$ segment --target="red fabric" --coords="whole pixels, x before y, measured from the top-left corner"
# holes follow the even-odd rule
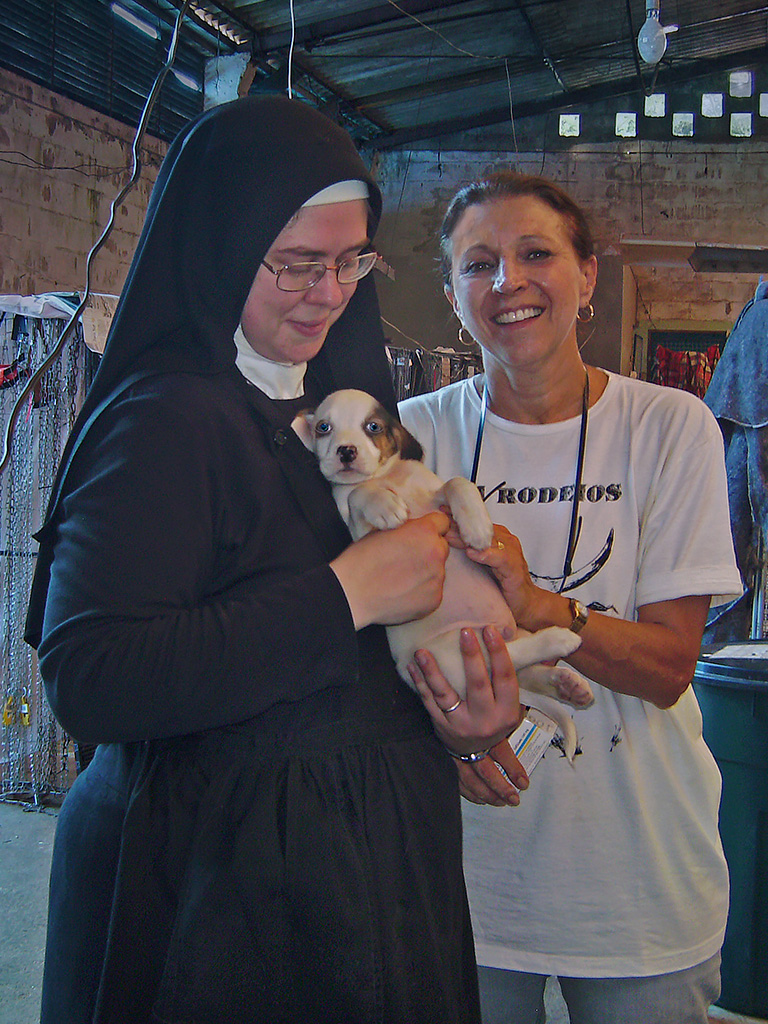
[[[0,388],[8,388],[18,383],[20,379],[27,377],[29,374],[27,370],[18,366],[18,359],[11,364],[0,364]]]
[[[685,390],[703,398],[712,376],[713,371],[720,357],[719,347],[715,344],[702,351],[675,351],[659,345],[656,350],[653,382]]]

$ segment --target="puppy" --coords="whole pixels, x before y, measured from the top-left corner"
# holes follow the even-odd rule
[[[423,451],[418,442],[366,392],[344,389],[328,396],[314,412],[303,412],[291,424],[305,445],[316,454],[322,473],[332,483],[335,501],[355,541],[372,530],[388,529],[447,505],[465,545],[480,551],[492,544],[493,525],[477,487],[460,476],[444,483],[422,463]],[[466,691],[464,668],[459,645],[459,631],[466,626],[478,630],[490,623],[514,638],[506,644],[521,683],[521,702],[538,707],[557,721],[564,736],[565,753],[571,761],[576,751],[576,732],[571,716],[549,698],[580,708],[588,707],[594,699],[588,681],[569,667],[539,664],[571,654],[582,642],[571,630],[554,626],[531,634],[518,628],[498,586],[485,568],[471,561],[461,549],[451,548],[447,559],[442,603],[435,611],[420,619],[387,627],[388,641],[400,675],[412,686],[407,668],[418,648],[431,651],[447,679],[462,699]]]

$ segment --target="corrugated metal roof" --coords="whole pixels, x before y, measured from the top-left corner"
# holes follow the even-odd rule
[[[646,14],[646,0],[613,0],[599,4],[580,0],[292,0],[192,0],[184,25],[178,60],[198,76],[204,60],[212,55],[246,50],[256,70],[252,90],[284,88],[289,60],[293,93],[333,112],[361,143],[381,148],[436,144],[514,119],[519,123],[555,111],[580,110],[625,96],[639,98],[653,90],[680,88],[743,68],[755,70],[758,91],[768,89],[768,4],[745,0],[661,0],[661,24],[677,25],[661,63],[655,68],[640,61],[634,40]],[[161,29],[161,40],[149,46],[115,27],[109,0],[3,0],[0,23],[9,30],[0,46],[0,63],[14,67],[12,51],[16,48],[16,69],[68,94],[92,95],[94,105],[113,104],[115,116],[127,116],[140,101],[164,56],[162,50],[182,0],[120,0]],[[169,82],[164,131],[171,135],[201,101]],[[66,61],[52,56],[64,46]]]
[[[153,38],[115,17],[107,0],[4,0],[0,6],[0,64],[30,79],[130,125],[137,124],[154,79],[167,58],[170,30],[158,24],[158,38]],[[203,93],[183,86],[174,76],[168,76],[149,123],[149,132],[170,140],[203,106]],[[199,42],[180,40],[175,67],[190,72],[202,83],[204,60]],[[142,14],[144,9],[128,0],[126,4]],[[147,21],[154,26],[157,20],[152,16]]]

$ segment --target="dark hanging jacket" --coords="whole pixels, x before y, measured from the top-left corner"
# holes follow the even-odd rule
[[[705,396],[704,400],[718,420],[724,439],[731,527],[738,567],[748,588],[738,600],[713,612],[704,635],[705,643],[746,640],[751,636],[755,579],[759,569],[760,548],[758,537],[762,539],[763,558],[768,558],[768,281],[761,281],[754,296],[742,310],[729,336]]]
[[[328,563],[351,541],[325,481],[290,427],[291,410],[267,398],[236,370],[233,335],[259,263],[291,215],[315,192],[340,179],[363,178],[371,188],[371,236],[380,212],[380,195],[346,134],[303,103],[273,98],[240,100],[203,114],[176,138],[162,167],[98,373],[66,447],[44,524],[27,625],[53,710],[76,740],[101,744],[92,763],[78,779],[62,808],[54,851],[42,1024],[281,1022],[476,1022],[479,1018],[472,944],[461,870],[459,811],[455,771],[414,695],[398,680],[380,626],[355,632],[346,599]],[[373,281],[364,279],[308,370],[307,388],[317,400],[338,386],[365,389],[395,409]]]

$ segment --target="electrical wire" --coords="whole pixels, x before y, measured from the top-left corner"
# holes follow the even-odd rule
[[[287,97],[293,99],[292,78],[293,57],[296,37],[296,25],[294,5],[294,0],[289,0],[289,9],[291,25],[291,36],[289,48],[287,70]]]
[[[473,58],[494,61],[500,59],[496,56],[482,55],[471,52],[455,44],[439,31],[426,23],[400,6],[393,0],[387,0],[388,3],[402,14],[410,19],[425,29],[441,39],[456,51]]]
[[[642,139],[638,139],[638,156],[639,178],[640,214],[640,219],[642,235],[646,236],[645,215],[645,189],[642,144]]]
[[[409,342],[413,344],[418,352],[426,353],[430,351],[424,344],[409,336],[394,324],[387,320],[384,316],[380,316],[381,321],[386,325],[394,330]]]
[[[100,178],[123,171],[124,166],[94,166],[90,164],[70,165],[47,164],[37,160],[22,151],[12,150],[0,150],[0,162],[13,166],[19,166],[24,168],[33,167],[39,168],[47,172],[68,170],[77,172],[87,177],[95,177]],[[22,157],[24,161],[8,159],[12,156]]]
[[[541,144],[541,151],[542,157],[539,172],[539,176],[543,175],[547,154],[547,133],[551,111],[545,111],[544,116],[543,134]]]
[[[504,63],[506,75],[511,127],[512,127],[513,141],[516,155],[519,157],[519,153],[513,109],[511,82],[509,70],[509,64],[507,59],[505,58]]]
[[[85,288],[81,301],[68,320],[55,346],[40,366],[28,379],[11,411],[6,426],[3,455],[0,461],[0,475],[10,461],[12,441],[16,423],[25,402],[40,380],[59,357],[69,337],[80,319],[90,296],[92,261],[102,247],[114,226],[117,208],[139,179],[142,167],[140,152],[140,144],[145,133],[149,118],[163,83],[175,60],[181,24],[191,0],[184,0],[177,15],[166,61],[155,79],[144,106],[134,138],[132,150],[132,172],[128,181],[113,199],[108,222],[101,235],[87,255]]]

